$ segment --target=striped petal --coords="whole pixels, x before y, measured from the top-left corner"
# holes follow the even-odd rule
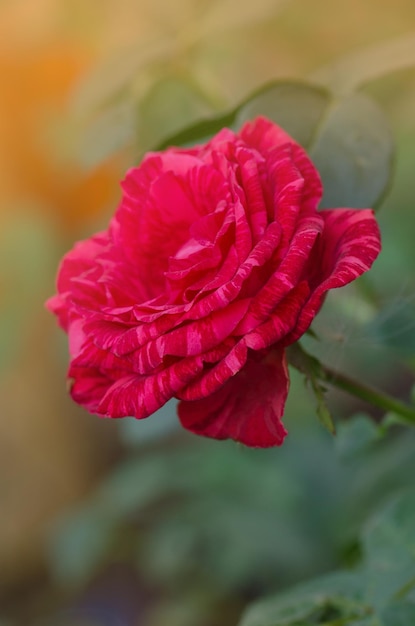
[[[379,229],[372,209],[333,209],[319,212],[324,220],[324,231],[318,245],[310,258],[308,280],[312,294],[308,301],[302,309],[297,322],[295,330],[286,337],[285,345],[296,341],[306,332],[320,308],[328,290],[341,287],[351,282],[370,269],[381,249],[381,241]]]
[[[216,392],[200,400],[180,402],[178,409],[180,421],[184,427],[194,433],[217,439],[226,439],[230,438],[249,446],[265,448],[282,444],[287,433],[282,423],[282,418],[289,387],[289,381],[284,352],[280,350],[274,350],[261,360],[250,358],[242,370],[228,381]]]

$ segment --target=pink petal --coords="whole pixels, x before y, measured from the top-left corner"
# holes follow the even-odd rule
[[[267,193],[268,182],[264,159],[260,159],[258,155],[244,147],[241,147],[236,150],[236,157],[239,167],[240,184],[236,186],[235,191],[239,191],[241,203],[243,204],[250,227],[251,236],[254,245],[261,239],[265,232],[268,222],[268,200]]]
[[[71,383],[71,395],[76,402],[91,412],[95,413],[99,413],[99,405],[104,395],[117,379],[130,375],[130,372],[126,371],[128,363],[107,352],[98,349],[92,344],[90,337],[84,344],[81,351],[72,360],[69,368],[68,377]]]
[[[294,141],[283,129],[264,117],[258,117],[254,120],[246,123],[239,132],[239,136],[249,147],[254,148],[261,154],[265,154],[273,149],[282,145],[288,144],[295,145]]]
[[[96,307],[106,303],[105,290],[95,281],[102,272],[102,267],[96,265],[96,258],[107,248],[110,243],[106,233],[99,233],[89,239],[76,243],[72,250],[63,257],[58,270],[57,286],[58,294],[48,300],[45,305],[49,310],[57,315],[60,326],[67,332],[70,320],[71,305],[74,301],[87,306]],[[91,280],[91,289],[85,289],[81,281]]]
[[[98,414],[115,418],[128,416],[132,416],[141,419],[147,417],[160,408],[170,399],[176,395],[185,385],[203,370],[203,362],[200,356],[181,360],[149,376],[140,376],[136,374],[123,377],[110,386],[101,400],[98,407]]]
[[[276,308],[272,315],[262,324],[239,339],[235,337],[229,337],[229,348],[226,354],[210,369],[204,369],[200,376],[189,382],[187,386],[180,391],[178,398],[185,400],[195,400],[203,398],[215,392],[243,368],[248,358],[249,349],[262,350],[283,340],[295,327],[299,312],[309,296],[309,285],[303,280],[286,297]]]
[[[90,341],[71,363],[68,376],[72,379],[71,394],[74,400],[95,414],[116,418],[130,416],[140,419],[148,416],[162,406],[193,379],[202,373],[204,362],[201,356],[190,357],[176,360],[170,365],[155,371],[149,376],[142,376],[132,370],[130,361],[126,358],[120,358],[108,352],[100,351]],[[206,361],[223,357],[223,350],[216,350],[206,354]]]
[[[163,360],[168,356],[186,357],[202,355],[216,347],[230,335],[243,317],[250,303],[246,300],[238,300],[204,318],[179,326],[171,331],[152,340],[132,355],[132,361],[134,370],[142,374],[148,374],[162,364]]]
[[[259,288],[251,301],[247,315],[238,328],[239,334],[245,334],[269,317],[279,303],[299,282],[309,262],[309,258],[318,237],[323,230],[324,220],[318,215],[306,217],[299,221],[285,258],[264,285]]]
[[[122,251],[131,266],[140,268],[140,274],[146,283],[148,292],[146,300],[164,292],[165,286],[165,279],[164,275],[168,268],[169,259],[188,241],[191,226],[201,217],[217,205],[227,193],[226,182],[216,170],[207,167],[198,158],[182,153],[173,154],[169,151],[159,155],[149,155],[138,168],[130,170],[122,184],[123,196],[119,207],[111,223],[111,233],[115,243]]]
[[[341,287],[351,282],[370,268],[380,252],[381,246],[380,232],[372,209],[332,209],[319,212],[324,221],[324,230],[318,246],[314,250],[310,258],[308,279],[312,293],[310,298],[301,311],[295,330],[285,340],[286,345],[299,339],[306,331],[319,310],[327,291],[331,289]]]
[[[258,361],[253,358],[249,358],[244,368],[216,392],[201,400],[180,402],[178,409],[179,417],[183,426],[194,433],[218,439],[230,438],[249,446],[262,448],[281,445],[287,433],[281,421],[289,386],[289,381],[284,352],[273,350],[262,360]]]
[[[289,160],[294,164],[305,183],[300,204],[303,210],[315,210],[322,196],[322,184],[317,171],[304,149],[298,144],[282,129],[266,118],[260,117],[244,125],[240,132],[241,138],[249,145],[266,157],[267,163],[266,169],[270,174],[272,169],[275,173],[280,167],[278,162],[284,152],[289,156]]]

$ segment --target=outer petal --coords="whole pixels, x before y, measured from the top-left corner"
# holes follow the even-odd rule
[[[93,307],[106,304],[103,286],[96,283],[97,278],[102,274],[102,268],[97,263],[97,258],[110,245],[106,233],[99,233],[89,239],[77,243],[72,250],[65,255],[61,262],[58,272],[57,284],[58,294],[49,299],[46,303],[46,307],[58,317],[59,324],[64,330],[68,330],[69,318],[72,302],[75,301],[83,305],[89,304]],[[91,281],[91,286],[89,290],[84,288],[86,281]]]
[[[192,380],[200,375],[206,364],[213,363],[223,358],[228,350],[228,346],[224,345],[200,355],[180,359],[148,376],[141,376],[137,374],[113,369],[111,373],[114,382],[109,381],[105,393],[101,393],[99,404],[95,412],[101,415],[115,418],[129,416],[133,416],[139,419],[147,417],[161,407],[170,399],[177,396],[183,388]],[[107,354],[111,366],[111,359],[114,358],[111,354]]]
[[[380,232],[372,210],[368,209],[361,210],[349,209],[333,209],[319,212],[325,222],[324,232],[318,245],[314,250],[310,258],[308,279],[312,294],[300,313],[295,330],[285,340],[285,345],[295,342],[306,332],[319,310],[327,291],[350,283],[370,268],[380,252],[381,246]]]
[[[69,370],[69,375],[73,380],[71,388],[71,394],[74,400],[95,414],[116,418],[130,416],[140,419],[147,417],[161,407],[197,375],[201,373],[203,366],[203,362],[200,356],[182,359],[169,366],[155,372],[149,376],[142,376],[128,369],[129,362],[114,356],[110,353],[98,350],[90,345],[85,347],[81,355],[74,359]]]
[[[73,399],[92,413],[99,413],[99,405],[109,388],[113,385],[116,380],[130,375],[132,373],[126,369],[128,363],[105,351],[97,349],[92,343],[90,338],[88,339],[77,356],[72,359],[69,369],[68,376],[71,383],[70,392]]]
[[[195,376],[199,374],[204,366],[202,360],[199,356],[180,361],[150,376],[140,376],[136,374],[123,377],[110,386],[100,402],[98,408],[98,414],[115,418],[119,417],[132,416],[141,419],[149,416],[161,407]]]
[[[280,127],[275,124],[265,117],[260,116],[254,120],[245,124],[238,133],[241,138],[249,147],[254,148],[261,154],[265,154],[273,149],[282,145],[289,144],[296,145],[293,139]]]
[[[262,448],[281,445],[287,433],[281,421],[289,386],[289,381],[284,352],[280,350],[273,350],[261,361],[250,357],[242,370],[232,378],[215,393],[201,400],[180,402],[178,409],[179,417],[183,426],[194,433],[218,439],[230,438],[249,446]]]

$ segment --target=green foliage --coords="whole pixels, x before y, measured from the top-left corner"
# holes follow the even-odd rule
[[[364,531],[362,540],[364,552],[365,576],[367,583],[367,596],[376,611],[383,611],[394,601],[405,599],[408,593],[415,589],[415,492],[412,491],[396,497],[368,523]]]
[[[403,298],[396,302],[396,301],[385,304],[374,319],[368,330],[373,340],[378,341],[385,345],[390,347],[402,356],[407,358],[412,356],[415,352],[415,335],[414,330],[415,308],[415,303],[412,296],[409,298]]]
[[[328,626],[355,626],[360,623],[376,626],[409,626],[415,617],[415,598],[410,596],[415,587],[415,491],[409,491],[393,499],[387,506],[374,516],[366,527],[362,537],[363,551],[363,561],[357,570],[348,572],[339,572],[298,586],[288,591],[258,602],[248,609],[239,626],[313,626],[318,624]]]
[[[168,136],[189,124],[212,113],[212,108],[209,104],[204,93],[198,88],[196,84],[178,77],[169,77],[159,79],[144,96],[138,104],[138,127],[137,131],[138,141],[141,150],[148,150]]]
[[[392,171],[393,143],[385,116],[375,102],[360,93],[338,99],[319,87],[302,82],[280,81],[269,84],[252,95],[230,112],[187,127],[164,140],[157,148],[162,149],[170,145],[185,145],[202,142],[225,126],[237,129],[245,122],[259,115],[264,115],[280,125],[295,139],[307,149],[321,176],[324,188],[322,207],[346,206],[359,208],[372,207],[379,203],[389,184]]]
[[[272,82],[262,87],[249,96],[230,111],[185,127],[178,133],[166,138],[156,148],[163,149],[170,145],[186,145],[192,143],[199,143],[205,140],[225,127],[230,127],[236,130],[245,122],[259,115],[263,115],[279,124],[300,143],[305,147],[309,148],[316,129],[326,109],[330,106],[331,98],[330,93],[318,86],[311,85],[301,81],[282,80]]]
[[[168,76],[153,81],[151,88],[137,100],[131,97],[117,100],[109,107],[96,114],[83,141],[82,158],[84,163],[94,165],[126,144],[135,144],[140,155],[149,149],[162,150],[171,145],[184,146],[203,142],[226,126],[237,130],[245,122],[259,115],[265,115],[280,125],[296,140],[308,150],[320,173],[325,188],[321,207],[348,206],[359,208],[372,207],[379,202],[388,186],[392,169],[393,144],[387,121],[377,104],[362,94],[348,95],[340,99],[319,86],[297,81],[275,81],[259,89],[231,110],[212,117],[215,108],[206,93],[188,76]]]
[[[306,147],[310,145],[314,131],[330,102],[330,96],[328,92],[321,88],[297,81],[275,81],[257,90],[232,110],[214,118],[204,120],[191,126],[187,126],[178,133],[164,139],[157,148],[163,149],[170,145],[180,145],[204,141],[226,126],[236,129],[240,128],[246,121],[253,119],[259,115],[263,115],[279,124],[297,141]]]
[[[291,590],[261,601],[251,607],[246,613],[239,626],[313,626],[319,624],[326,626],[340,624],[355,624],[357,620],[365,619],[370,610],[363,602],[362,591],[362,580],[359,575],[344,571],[325,576],[314,581],[297,586]]]
[[[357,455],[363,454],[383,436],[383,432],[369,416],[362,414],[357,414],[346,421],[340,423],[337,430],[337,435],[335,439],[335,443],[336,449],[340,457],[344,459],[352,459]]]
[[[265,116],[279,124],[297,141],[302,145],[307,148],[312,144],[313,136],[327,108],[330,104],[330,96],[327,91],[305,83],[297,82],[282,81],[264,89],[249,99],[247,103],[240,107],[236,116],[236,127],[240,127],[245,122],[253,119],[259,115]]]
[[[293,385],[286,416],[291,435],[280,450],[250,450],[231,443],[212,442],[184,435],[173,440],[162,433],[158,446],[156,439],[152,439],[150,448],[132,448],[137,452],[117,466],[82,509],[56,526],[49,544],[52,569],[62,584],[77,585],[91,578],[116,554],[135,564],[147,581],[179,594],[190,586],[194,589],[209,589],[212,597],[232,596],[242,589],[261,589],[265,591],[317,574],[350,561],[360,526],[386,496],[403,484],[410,484],[414,468],[413,455],[414,437],[388,435],[369,446],[365,454],[339,456],[323,429],[309,430],[301,419],[313,413],[301,392],[303,385],[300,376],[293,375]],[[138,433],[145,423],[135,421]]]
[[[323,378],[321,364],[318,359],[305,352],[298,342],[289,347],[287,353],[288,353],[289,363],[293,364],[296,368],[304,374],[306,382],[310,383],[311,388],[314,394],[316,402],[316,409],[317,415],[323,425],[330,433],[335,434],[335,428],[332,416],[326,402],[325,394],[327,390],[321,381]]]
[[[310,154],[321,176],[324,186],[323,207],[349,206],[359,208],[372,207],[378,203],[388,186],[392,169],[393,141],[388,128],[388,124],[382,112],[374,102],[360,94],[355,94],[332,104],[316,133]]]

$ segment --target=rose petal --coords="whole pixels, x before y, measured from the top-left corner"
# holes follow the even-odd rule
[[[109,367],[105,368],[105,359],[114,359],[115,365],[121,361],[107,353],[103,355],[97,352],[95,360],[96,366],[92,359],[87,363],[83,364],[81,359],[76,359],[72,364],[69,374],[74,380],[71,390],[71,394],[74,400],[92,412],[102,416],[107,416],[116,418],[130,416],[140,419],[147,417],[160,408],[189,382],[203,370],[203,362],[200,356],[183,359],[149,376],[143,376],[123,370]]]
[[[262,155],[266,155],[269,159],[271,152],[273,160],[275,157],[275,149],[281,146],[289,146],[291,157],[305,182],[304,193],[302,200],[303,209],[304,207],[315,209],[322,197],[322,184],[318,173],[312,162],[303,148],[298,144],[282,129],[265,117],[260,117],[244,125],[240,132],[241,138],[250,146],[256,149]]]
[[[183,426],[194,433],[218,439],[230,438],[249,446],[264,448],[277,445],[281,445],[287,433],[281,421],[289,386],[289,380],[284,351],[271,351],[263,360],[258,361],[253,358],[249,358],[244,368],[227,382],[215,393],[204,399],[179,403],[178,411],[180,420]]]
[[[71,303],[75,301],[82,304],[96,307],[106,303],[105,292],[102,286],[94,282],[89,290],[84,289],[80,280],[92,275],[96,278],[104,269],[96,264],[96,260],[109,244],[107,233],[99,233],[89,239],[76,243],[71,251],[64,256],[60,264],[58,271],[57,286],[58,294],[46,301],[46,307],[58,317],[59,324],[64,330],[68,329],[70,314]]]
[[[248,146],[257,150],[261,155],[266,154],[275,148],[287,144],[292,145],[296,145],[294,141],[283,129],[264,117],[261,116],[250,122],[245,123],[239,132],[239,135]]]
[[[166,356],[174,356],[185,357],[201,355],[216,347],[230,335],[244,315],[248,307],[249,301],[245,300],[237,300],[225,308],[215,312],[206,317],[175,328],[171,331],[150,341],[132,356],[133,369],[141,374],[148,374],[160,365]]]
[[[252,299],[247,314],[239,326],[237,331],[241,334],[247,333],[269,317],[279,303],[298,283],[303,275],[313,248],[324,227],[324,220],[318,215],[300,220],[285,257],[276,270],[262,288],[258,288],[256,295]]]
[[[244,147],[241,147],[236,150],[236,158],[239,166],[238,173],[241,180],[236,190],[240,195],[241,204],[243,204],[250,227],[252,241],[254,245],[262,238],[265,232],[268,222],[269,205],[268,200],[268,190],[269,184],[266,173],[265,164],[265,159],[261,159],[258,155],[252,153],[252,151]]]
[[[381,246],[380,232],[372,209],[334,209],[319,212],[325,222],[323,234],[318,245],[314,251],[309,264],[310,272],[308,279],[312,295],[300,313],[295,330],[286,337],[285,345],[296,341],[306,332],[318,311],[328,290],[346,285],[354,280],[370,268],[380,252]]]
[[[304,280],[281,302],[269,319],[253,331],[238,339],[233,337],[234,344],[230,343],[228,353],[210,369],[204,369],[199,377],[195,377],[187,386],[180,391],[179,397],[184,400],[194,400],[204,398],[215,392],[233,376],[243,368],[248,358],[248,349],[261,350],[272,345],[276,345],[295,327],[299,311],[309,296],[309,286]]]

